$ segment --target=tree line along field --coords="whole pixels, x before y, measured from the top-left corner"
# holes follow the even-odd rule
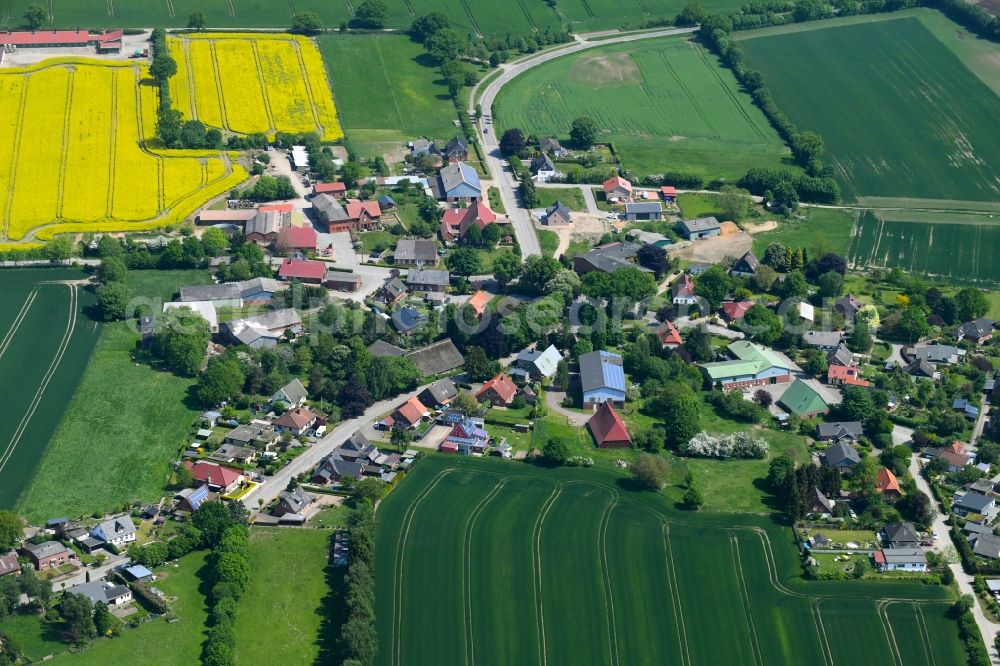
[[[845,198],[873,205],[872,197],[918,200],[901,202],[905,206],[927,206],[929,200],[946,200],[950,208],[957,202],[990,203],[1000,198],[1000,134],[996,130],[996,120],[1000,115],[1000,98],[915,16],[830,27],[817,23],[782,34],[765,31],[740,35],[748,62],[763,74],[777,104],[799,128],[817,131],[825,140],[827,160],[832,163]],[[951,24],[953,31],[962,32],[957,25]]]
[[[627,491],[613,472],[594,469],[543,469],[491,461],[461,460],[432,455],[421,462],[378,509],[376,610],[380,645],[377,663],[392,666],[450,663],[615,665],[656,664],[836,664],[840,663],[955,664],[966,660],[956,624],[946,617],[948,589],[905,582],[876,585],[839,581],[807,583],[801,580],[791,533],[762,517],[678,512],[661,494]]]
[[[34,269],[3,272],[0,277],[0,400],[4,406],[4,416],[0,420],[0,508],[11,508],[28,484],[79,381],[98,337],[99,327],[82,313],[93,303],[93,297],[75,284],[63,283],[87,278],[81,271],[72,269]]]
[[[415,17],[433,11],[444,12],[459,31],[501,37],[553,30],[569,25],[577,32],[640,26],[643,19],[673,17],[683,9],[685,0],[562,0],[551,6],[543,0],[513,0],[509,3],[500,3],[493,0],[387,0],[389,27],[408,28]],[[61,28],[147,28],[153,26],[172,28],[186,28],[190,11],[203,11],[210,28],[288,28],[293,12],[308,11],[317,13],[327,28],[334,28],[351,19],[360,2],[354,0],[135,0],[48,0],[49,26]],[[0,0],[0,26],[10,29],[20,27],[25,10],[34,0]],[[703,3],[707,11],[732,11],[741,5],[735,0],[710,0]]]
[[[598,141],[614,143],[625,167],[642,174],[681,169],[698,172],[708,179],[722,177],[735,181],[751,166],[778,167],[791,162],[790,155],[779,136],[726,69],[721,67],[714,55],[687,38],[671,37],[590,50],[583,54],[567,56],[538,66],[515,79],[499,93],[493,109],[502,128],[520,127],[527,133],[566,138],[572,121],[579,116],[590,115],[600,128]]]
[[[30,470],[9,503],[15,502],[18,512],[38,522],[57,515],[77,516],[116,510],[126,503],[157,501],[162,496],[169,474],[169,465],[187,441],[190,427],[198,413],[187,398],[194,380],[158,370],[133,359],[139,336],[132,321],[103,324],[96,346],[92,341],[81,362],[87,366],[49,408],[52,412],[41,451],[36,449]],[[134,297],[143,300],[153,312],[161,311],[161,303],[171,300],[181,286],[211,283],[208,270],[132,270],[126,274],[126,284]],[[89,333],[93,326],[89,321],[84,327]]]
[[[946,215],[908,211],[865,211],[859,218],[851,237],[848,258],[852,264],[861,267],[876,267],[897,268],[921,274],[996,285],[1000,283],[1000,257],[996,254],[1000,243],[1000,227],[992,216],[953,213]]]
[[[351,147],[364,157],[373,157],[397,150],[409,140],[422,136],[443,142],[455,135],[458,130],[455,126],[456,111],[438,71],[421,45],[404,36],[396,35],[338,35],[321,35],[317,41],[327,67],[337,109]],[[373,103],[372,91],[377,91],[378,101]]]
[[[323,60],[315,43],[306,37],[291,35],[256,35],[233,33],[198,33],[168,38],[168,47],[178,66],[177,74],[170,79],[171,97],[185,118],[199,120],[208,126],[242,134],[287,132],[291,133],[316,132],[324,141],[334,141],[343,137]]]
[[[30,238],[47,241],[54,233],[143,229],[183,219],[206,200],[226,191],[246,178],[246,172],[223,154],[205,152],[183,157],[176,153],[155,154],[142,144],[155,133],[156,89],[147,83],[148,69],[130,63],[61,58],[24,68],[0,69],[0,98],[9,101],[0,123],[0,241]]]

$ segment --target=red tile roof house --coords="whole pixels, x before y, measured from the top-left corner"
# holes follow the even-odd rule
[[[695,305],[699,302],[695,292],[695,286],[690,276],[686,272],[671,286],[672,302],[676,305]]]
[[[606,199],[610,202],[614,200],[630,200],[632,195],[632,184],[627,180],[618,176],[613,176],[602,183]]]
[[[656,334],[663,347],[674,349],[680,346],[683,342],[682,338],[677,328],[669,321],[665,321],[656,329]]]
[[[242,472],[231,468],[212,463],[201,461],[194,463],[186,460],[183,464],[190,469],[196,482],[207,484],[210,489],[221,494],[226,494],[236,489],[245,479]]]
[[[485,383],[475,396],[480,402],[486,400],[495,406],[509,406],[516,395],[518,390],[512,379],[502,372]]]
[[[754,305],[754,301],[726,301],[721,304],[720,309],[725,320],[730,322],[737,321],[741,321],[750,307]]]
[[[305,250],[312,251],[316,249],[318,238],[316,231],[310,226],[297,227],[293,226],[289,226],[281,229],[275,242],[277,247],[288,250]]]
[[[477,317],[482,317],[485,312],[487,305],[491,299],[491,295],[487,292],[481,290],[474,293],[467,302],[467,304],[475,313]]]
[[[7,554],[0,556],[0,577],[10,574],[21,574],[21,567],[18,561],[15,553],[12,552]]]
[[[346,195],[346,184],[342,182],[332,182],[328,183],[318,183],[314,185],[314,194],[329,194],[337,198],[344,198]]]
[[[317,423],[318,415],[305,408],[297,408],[287,411],[275,420],[272,425],[281,432],[287,431],[296,436],[297,436],[307,431]]]
[[[377,201],[369,201],[349,200],[345,207],[349,221],[356,226],[365,227],[369,227],[380,222],[381,218],[381,210]]]
[[[609,402],[603,402],[598,407],[594,415],[587,421],[587,425],[594,437],[598,448],[626,448],[631,447],[632,443],[630,436],[624,423],[620,416]]]
[[[429,411],[420,401],[417,397],[413,397],[404,403],[393,413],[392,418],[394,424],[398,423],[405,428],[412,428],[419,424]]]
[[[828,376],[827,374],[828,383],[841,386],[845,385],[867,387],[872,385],[866,380],[860,378],[858,368],[839,365],[835,364],[828,367]]]
[[[476,202],[467,208],[449,208],[444,211],[440,228],[440,234],[443,242],[454,242],[460,240],[472,225],[478,226],[481,230],[490,224],[496,222],[497,216],[487,205],[481,202]]]
[[[286,281],[297,280],[304,283],[315,284],[321,284],[326,273],[326,264],[319,261],[292,259],[286,259],[282,262],[279,272],[279,278]]]

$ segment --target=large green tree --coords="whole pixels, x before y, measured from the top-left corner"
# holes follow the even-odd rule
[[[8,510],[0,510],[0,553],[5,553],[9,551],[20,541],[23,536],[23,525],[20,518],[15,514]]]
[[[358,26],[366,29],[379,30],[385,27],[388,22],[388,9],[386,3],[382,0],[364,0],[357,8],[355,15],[355,21]]]
[[[576,147],[584,150],[588,150],[593,146],[597,139],[598,133],[598,128],[596,123],[592,117],[588,116],[581,116],[572,121],[569,134],[572,141]]]
[[[956,314],[959,321],[969,321],[981,317],[986,314],[989,308],[989,304],[985,295],[981,290],[970,287],[966,287],[957,292],[954,298],[956,305]]]
[[[197,313],[186,307],[169,309],[159,319],[154,338],[154,349],[170,368],[180,374],[193,376],[197,373],[205,354],[211,334],[208,322]]]
[[[732,287],[732,280],[723,267],[717,265],[711,267],[695,278],[696,293],[707,301],[713,311],[718,308],[723,299],[728,295]]]
[[[666,436],[666,442],[668,446],[678,449],[689,442],[700,430],[700,411],[701,405],[695,392],[689,385],[682,383],[672,383],[667,385],[660,396],[652,401],[654,407],[653,412],[659,415],[668,425]]]

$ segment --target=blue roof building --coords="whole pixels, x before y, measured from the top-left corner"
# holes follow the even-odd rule
[[[581,355],[579,360],[581,384],[584,407],[593,407],[604,402],[610,402],[615,406],[624,406],[626,388],[622,357],[617,354],[601,350]]]
[[[436,198],[451,200],[460,199],[481,198],[482,190],[478,174],[473,167],[463,162],[457,162],[446,166],[441,169],[434,187]]]

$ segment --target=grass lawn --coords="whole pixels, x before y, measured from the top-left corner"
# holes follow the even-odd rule
[[[559,237],[557,233],[550,230],[540,229],[535,229],[539,240],[542,256],[554,256],[559,244]]]
[[[811,257],[818,257],[827,252],[834,252],[845,257],[851,240],[852,228],[856,219],[856,214],[852,212],[829,209],[808,208],[801,211],[805,216],[804,220],[778,220],[778,227],[772,231],[755,234],[753,238],[753,251],[758,257],[762,257],[768,244],[772,242],[778,242],[791,247],[804,247]]]
[[[346,133],[346,141],[363,156],[389,155],[399,162],[408,141],[423,136],[440,141],[449,139],[458,132],[453,123],[456,111],[438,71],[421,45],[402,35],[327,35],[319,38],[319,44],[329,73],[339,116]]]
[[[311,519],[309,524],[314,528],[335,529],[346,527],[347,518],[349,511],[347,506],[343,504],[328,506],[322,509]]]
[[[759,38],[749,33],[740,36],[748,64],[762,73],[778,107],[803,130],[816,130],[825,140],[827,162],[832,164],[845,199],[902,198],[904,205],[913,205],[912,199],[956,200],[989,203],[997,200],[996,184],[1000,178],[1000,135],[995,130],[1000,111],[1000,97],[976,75],[915,16],[832,27],[816,21],[809,30]],[[807,68],[799,66],[805,57],[814,65]],[[952,24],[952,34],[962,29]]]
[[[684,219],[690,219],[704,217],[715,216],[721,219],[722,215],[719,211],[718,200],[717,195],[696,193],[682,193],[677,195],[677,202]]]
[[[374,251],[380,252],[393,247],[398,237],[387,231],[369,231],[367,232],[361,232],[359,235],[362,245],[362,252],[366,255]]]
[[[30,615],[15,614],[4,617],[0,622],[0,632],[6,635],[18,645],[29,660],[34,661],[39,661],[50,655],[56,655],[65,651],[68,647],[55,632],[46,630],[40,615]]]
[[[168,464],[186,442],[186,436],[197,412],[185,401],[193,381],[131,360],[139,336],[126,321],[104,325],[96,348],[47,450],[18,506],[19,510],[29,518],[38,520],[57,515],[77,516],[120,508],[126,502],[159,500],[168,476]],[[207,282],[207,272],[176,271],[131,271],[127,277],[135,295],[166,299],[181,285]]]
[[[497,214],[505,214],[506,210],[502,200],[500,192],[497,187],[488,187],[488,199],[490,208]]]
[[[547,209],[557,201],[560,201],[572,211],[582,212],[587,210],[586,204],[582,190],[579,188],[553,188],[540,186],[536,188],[539,203],[537,207]]]
[[[578,239],[576,240],[571,240],[567,249],[563,254],[569,258],[588,252],[592,248],[593,244],[590,240],[584,239]]]
[[[321,663],[321,656],[331,649],[340,623],[324,626],[324,620],[331,620],[339,614],[339,588],[337,598],[332,597],[329,586],[330,581],[342,581],[344,569],[335,569],[327,563],[331,533],[325,530],[270,528],[252,528],[251,533],[250,568],[252,572],[251,582],[241,602],[235,626],[237,644],[236,663],[305,664]]]
[[[101,666],[112,663],[139,663],[136,655],[155,655],[156,666],[188,666],[199,663],[207,617],[207,605],[202,591],[203,581],[199,574],[208,555],[207,551],[197,551],[181,558],[176,565],[166,565],[156,571],[158,579],[155,584],[169,597],[177,597],[170,605],[172,614],[179,620],[171,624],[162,619],[153,620],[131,629],[126,629],[116,638],[98,640],[80,653],[65,653],[56,657],[52,663],[80,666]]]
[[[492,271],[492,264],[495,257],[505,254],[509,254],[515,252],[514,247],[509,246],[500,246],[491,250],[480,248],[474,248],[480,259],[480,273],[488,273]]]
[[[645,40],[638,44],[609,45],[554,60],[522,74],[502,90],[493,108],[500,130],[517,126],[532,134],[564,138],[573,119],[585,114],[593,117],[599,128],[598,142],[613,142],[624,167],[639,174],[653,174],[675,169],[698,173],[708,181],[715,178],[738,179],[751,166],[792,167],[789,151],[747,94],[741,91],[732,74],[706,50],[683,36]]]

